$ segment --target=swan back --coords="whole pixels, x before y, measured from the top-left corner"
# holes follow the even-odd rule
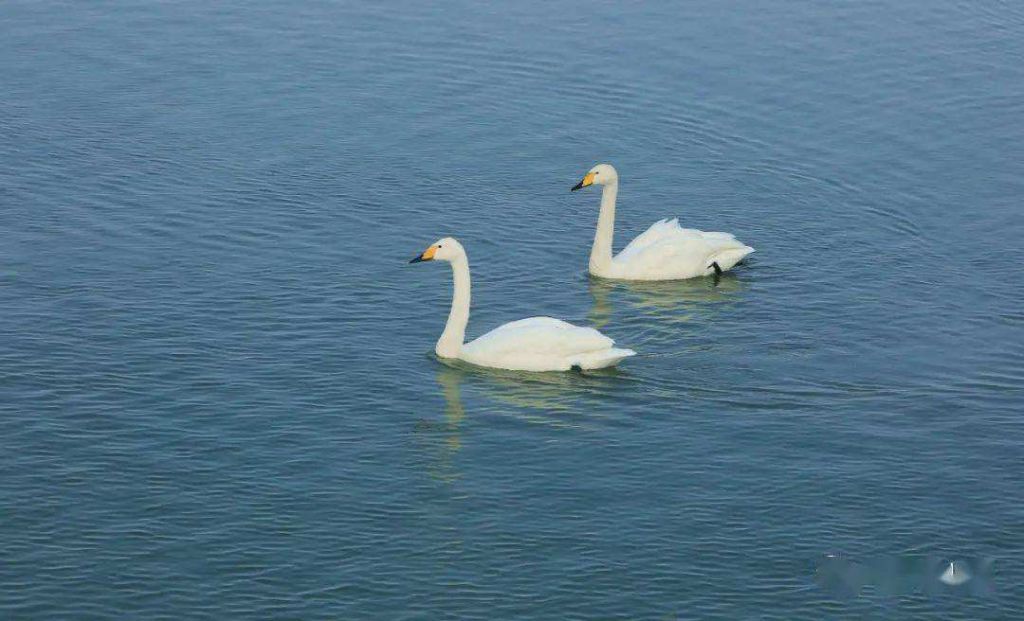
[[[609,366],[634,353],[629,350],[615,349],[613,340],[592,328],[581,327],[550,317],[534,317],[505,324],[464,345],[460,357],[471,363],[509,369],[538,371],[555,370],[567,370],[575,366],[583,368],[598,368],[602,366]]]
[[[636,238],[613,259],[611,269],[614,277],[639,280],[654,280],[697,277],[713,273],[712,263],[717,263],[722,270],[728,270],[754,250],[736,239],[732,234],[721,232],[707,232],[695,229],[682,228],[676,219],[666,219],[657,222]]]

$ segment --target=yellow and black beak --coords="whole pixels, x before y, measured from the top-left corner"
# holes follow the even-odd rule
[[[409,263],[416,263],[420,262],[433,260],[435,254],[437,250],[437,246],[431,246],[421,254],[413,258]]]
[[[590,172],[585,175],[585,176],[581,182],[571,188],[571,191],[575,191],[585,187],[592,185],[595,174],[596,173]]]

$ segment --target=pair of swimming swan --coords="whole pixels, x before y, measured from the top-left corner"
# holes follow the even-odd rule
[[[445,329],[435,347],[436,354],[443,358],[456,358],[478,366],[525,371],[567,371],[574,368],[595,369],[610,367],[635,354],[633,350],[614,347],[614,341],[592,328],[581,327],[550,317],[533,317],[504,324],[468,343],[464,342],[470,307],[470,274],[467,254],[459,241],[449,237],[437,241],[409,263],[437,260],[450,262],[453,271],[454,289],[452,305]],[[730,234],[680,228],[677,219],[659,221],[634,240],[616,256],[612,255],[615,207],[618,187],[618,174],[610,164],[600,164],[591,169],[573,191],[592,185],[604,185],[598,222],[589,263],[589,273],[601,278],[631,280],[673,280],[718,274],[731,268],[754,250]]]

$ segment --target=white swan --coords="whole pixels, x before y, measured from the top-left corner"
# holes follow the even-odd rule
[[[573,368],[594,369],[613,366],[626,357],[636,355],[633,350],[614,348],[614,341],[592,328],[579,327],[551,317],[534,317],[505,324],[468,343],[463,343],[470,310],[470,275],[467,255],[460,243],[452,238],[442,238],[409,262],[437,260],[448,261],[452,266],[454,281],[453,301],[445,329],[435,347],[436,354],[443,358],[457,358],[479,366],[522,371],[567,371]]]
[[[737,241],[732,234],[681,228],[677,219],[659,221],[637,237],[616,256],[612,255],[615,211],[618,186],[618,176],[615,168],[608,164],[599,164],[591,169],[572,191],[595,184],[604,186],[598,223],[589,261],[589,271],[592,275],[604,278],[630,280],[673,280],[718,274],[732,267],[755,249]]]

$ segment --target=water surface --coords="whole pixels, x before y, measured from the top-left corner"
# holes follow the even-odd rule
[[[423,3],[288,2],[16,2],[0,6],[0,615],[14,619],[984,619],[1011,618],[1024,607],[1023,318],[1024,11],[1014,2],[785,0],[762,6],[706,1],[663,6],[601,2]],[[510,320],[543,313],[598,328],[641,354],[613,372],[529,376],[444,364],[431,355],[451,300],[448,266],[405,262],[444,235],[457,235],[469,252],[474,284],[470,337]],[[720,282],[610,283],[584,274],[599,194],[567,190],[600,160],[621,173],[617,248],[659,218],[679,216],[690,227],[732,232],[758,251]],[[945,587],[911,594],[867,587],[855,598],[819,578],[829,553],[862,565],[991,561],[987,590]]]

